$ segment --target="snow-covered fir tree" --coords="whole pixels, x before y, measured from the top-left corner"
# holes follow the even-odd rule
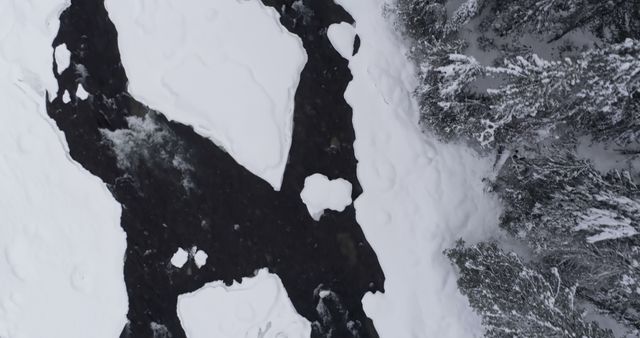
[[[425,41],[432,42],[442,39],[447,18],[447,13],[445,5],[448,0],[397,0],[395,4],[388,6],[386,10],[397,18],[398,28],[404,33],[417,41]]]
[[[625,143],[636,142],[640,128],[640,116],[637,110],[640,99],[640,41],[628,39],[624,43],[611,45],[600,49],[593,49],[581,54],[574,59],[567,58],[560,61],[545,61],[535,55],[505,59],[501,67],[489,67],[486,71],[505,78],[506,85],[489,92],[495,101],[486,122],[489,134],[497,134],[495,139],[481,140],[513,145],[533,142],[542,137],[549,135],[554,129],[568,125],[575,131],[590,135],[599,140],[612,140]]]
[[[425,124],[434,129],[447,140],[456,136],[474,139],[484,146],[504,146],[514,148],[552,136],[557,137],[557,128],[566,133],[566,126],[571,126],[570,134],[581,135],[588,134],[599,140],[610,140],[626,144],[638,141],[640,129],[640,116],[637,109],[640,105],[640,41],[627,39],[624,43],[612,45],[605,48],[590,50],[573,59],[567,58],[560,61],[546,61],[533,54],[526,57],[505,58],[499,67],[483,67],[471,56],[460,54],[464,47],[464,42],[442,43],[421,47],[416,57],[420,59],[420,74],[421,84],[417,92],[421,105]],[[484,93],[477,90],[477,80],[487,76],[499,78],[503,85]]]
[[[485,0],[465,0],[455,11],[447,21],[444,28],[444,34],[445,36],[458,31],[462,27],[467,24],[470,20],[478,15],[482,9],[484,4],[485,4]]]
[[[580,338],[584,337],[597,338],[613,337],[612,333],[599,327],[583,318],[581,309],[576,306],[575,295],[575,287],[565,285],[555,268],[542,270],[533,264],[525,263],[513,253],[506,253],[493,243],[481,243],[467,248],[461,240],[455,247],[444,252],[459,270],[458,285],[462,293],[468,297],[471,305],[482,318],[486,337],[571,337]]]
[[[577,286],[579,296],[595,304],[601,309],[628,324],[640,329],[640,238],[640,190],[626,172],[614,171],[604,176],[585,160],[580,160],[567,151],[558,151],[550,155],[530,158],[514,156],[505,166],[493,185],[494,190],[504,200],[505,210],[501,220],[501,226],[512,234],[528,243],[542,261],[549,266],[557,267],[564,280]]]
[[[413,55],[419,66],[419,77],[421,84],[415,91],[421,107],[421,118],[423,125],[427,128],[435,131],[441,137],[448,140],[463,137],[474,137],[482,131],[482,124],[479,118],[489,115],[490,104],[488,96],[475,91],[473,85],[475,80],[484,76],[485,69],[472,57],[461,54],[466,44],[461,40],[453,40],[449,42],[422,43],[413,50]]]
[[[491,21],[491,27],[499,34],[504,36],[522,33],[534,33],[544,35],[551,41],[557,40],[572,32],[583,30],[591,31],[601,38],[614,42],[621,42],[628,38],[637,38],[640,34],[640,2],[625,0],[611,0],[607,1],[597,0],[524,0],[519,1],[503,0],[495,0],[491,2],[494,15],[486,19]]]
[[[486,3],[478,0],[465,0],[449,18],[442,16],[443,1],[411,0],[400,0],[395,8],[399,21],[404,23],[405,31],[416,40],[411,56],[418,62],[421,83],[417,91],[422,110],[424,124],[445,139],[460,137],[474,140],[485,146],[514,148],[523,143],[535,142],[542,137],[555,136],[554,131],[569,124],[575,132],[590,133],[597,139],[627,143],[637,141],[640,124],[637,112],[640,105],[640,44],[639,40],[627,39],[621,43],[594,48],[573,57],[554,61],[544,60],[532,53],[521,56],[512,56],[512,51],[505,52],[506,57],[498,58],[494,67],[487,67],[478,63],[473,56],[464,55],[469,43],[450,33],[456,31],[478,13]],[[554,0],[543,0],[527,5],[517,2],[508,5],[499,1],[491,2],[494,7],[507,8],[526,17],[508,19],[513,25],[522,20],[531,21],[530,16],[539,15],[537,29],[547,21],[556,22],[561,18],[551,18],[563,5]],[[485,85],[478,85],[483,82],[496,83],[500,86],[485,90]],[[440,13],[437,20],[429,18],[436,12]],[[569,6],[577,11],[578,3]],[[497,12],[497,18],[505,13]]]

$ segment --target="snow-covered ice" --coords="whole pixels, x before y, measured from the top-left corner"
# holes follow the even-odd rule
[[[66,89],[63,94],[62,99],[64,103],[69,103],[71,100],[69,92]]]
[[[71,55],[65,44],[61,44],[54,49],[54,54],[57,66],[57,70],[58,74],[60,74],[69,67],[70,63],[70,57]]]
[[[193,126],[196,132],[212,140],[227,151],[242,165],[271,184],[274,188],[279,189],[291,142],[292,116],[295,92],[306,57],[301,41],[279,24],[279,13],[257,1],[220,0],[216,1],[199,0],[171,1],[151,1],[107,0],[106,4],[110,17],[117,27],[121,57],[129,78],[129,92],[138,100],[163,113],[170,119]]]
[[[198,250],[195,246],[192,252],[196,251],[193,254],[194,261],[197,267],[200,268],[206,264],[208,258],[208,254],[204,251],[202,250]]]
[[[189,253],[185,250],[181,248],[178,248],[171,258],[170,261],[173,266],[177,268],[182,268],[187,262],[189,258]]]
[[[353,25],[344,22],[337,24],[333,24],[329,27],[327,31],[327,35],[330,41],[338,53],[344,58],[348,60],[352,58],[355,38],[356,34]]]
[[[79,84],[77,89],[76,92],[76,97],[82,100],[86,100],[88,98],[89,94],[82,85],[83,84]]]
[[[103,338],[117,337],[126,322],[127,298],[123,275],[123,258],[126,245],[125,235],[119,224],[121,210],[102,182],[70,159],[63,136],[45,113],[46,89],[55,96],[58,88],[52,71],[53,55],[51,44],[59,26],[58,17],[69,1],[35,0],[31,1],[0,1],[0,126],[0,333],[0,337],[15,337],[34,338],[51,337],[86,338],[89,331],[92,337]]]
[[[263,269],[259,271],[255,277],[242,279],[242,283],[235,283],[231,286],[226,286],[221,282],[213,282],[192,293],[181,295],[178,300],[178,314],[181,322],[189,338],[206,338],[213,337],[228,338],[249,337],[272,338],[309,338],[311,329],[309,322],[298,314],[293,307],[279,278]]]
[[[341,212],[352,203],[351,195],[352,191],[351,183],[341,178],[333,180],[329,180],[325,175],[319,174],[315,174],[305,178],[304,187],[300,195],[302,200],[305,204],[310,214],[314,220],[318,221],[323,214],[325,209],[329,209]]]

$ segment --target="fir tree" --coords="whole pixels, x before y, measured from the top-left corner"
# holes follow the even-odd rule
[[[564,60],[551,62],[543,60],[534,55],[527,58],[519,57],[504,60],[503,66],[487,69],[493,74],[506,77],[506,85],[489,92],[496,100],[487,123],[493,137],[495,133],[500,133],[496,138],[489,140],[505,144],[511,144],[536,141],[539,136],[547,135],[557,127],[568,124],[575,128],[600,140],[608,139],[624,143],[637,142],[640,129],[640,116],[636,110],[640,96],[640,41],[628,40],[621,44],[612,45],[602,49],[594,49],[582,54],[574,60],[568,58]]]
[[[524,0],[520,1],[500,0],[495,0],[492,5],[496,17],[492,17],[492,27],[499,34],[503,36],[521,33],[534,33],[547,36],[550,41],[558,40],[567,34],[582,29],[586,29],[593,32],[598,36],[612,42],[621,42],[628,38],[638,38],[640,34],[640,3],[636,1],[622,0]]]
[[[640,141],[640,113],[640,41],[628,40],[623,43],[582,53],[574,59],[567,58],[560,61],[546,61],[536,56],[505,58],[500,67],[483,67],[472,57],[461,54],[465,42],[426,44],[415,51],[413,56],[420,61],[420,73],[421,84],[417,92],[422,110],[424,123],[445,139],[457,137],[470,138],[485,146],[514,148],[566,133],[576,136],[590,135],[597,140],[609,140],[626,145]],[[499,87],[483,93],[476,88],[477,81],[488,76],[498,77],[503,84]]]
[[[640,190],[632,181],[627,173],[617,171],[604,175],[595,170],[589,162],[577,159],[568,152],[556,152],[552,155],[531,158],[514,157],[504,166],[493,187],[505,203],[505,211],[501,221],[501,226],[515,236],[526,241],[544,263],[556,267],[567,282],[578,285],[578,294],[628,324],[640,329],[640,227]]]
[[[553,268],[543,271],[539,270],[535,265],[524,263],[513,253],[505,253],[492,243],[483,243],[467,248],[461,240],[455,248],[444,251],[460,272],[458,285],[461,292],[468,297],[471,305],[481,316],[486,331],[485,337],[587,337],[596,338],[613,337],[611,332],[599,328],[596,324],[585,321],[574,301],[575,287],[565,287],[557,271]]]
[[[450,42],[438,42],[431,44],[425,43],[414,49],[413,56],[419,63],[419,78],[421,83],[415,92],[422,110],[421,119],[426,128],[433,130],[441,137],[448,140],[463,137],[472,137],[481,131],[481,124],[478,118],[489,114],[490,105],[486,96],[476,92],[473,86],[475,80],[484,76],[485,70],[474,58],[460,53],[466,47],[462,40],[454,40]]]
[[[444,35],[446,36],[455,32],[459,32],[460,28],[469,23],[470,20],[478,15],[481,11],[485,2],[484,0],[466,0],[460,5],[447,21],[447,22],[444,28]]]
[[[393,6],[387,7],[387,12],[395,16],[398,21],[398,28],[407,35],[417,41],[424,42],[433,42],[438,41],[442,38],[447,18],[445,4],[448,0],[398,0]]]

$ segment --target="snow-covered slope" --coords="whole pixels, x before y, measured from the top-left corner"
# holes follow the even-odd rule
[[[355,148],[359,164],[357,174],[365,192],[356,202],[357,218],[378,256],[386,276],[385,294],[370,295],[363,300],[368,315],[372,318],[381,337],[469,337],[482,335],[479,318],[471,311],[465,298],[457,292],[455,272],[442,254],[442,250],[453,245],[454,241],[461,237],[470,240],[491,236],[496,230],[499,203],[485,196],[481,180],[490,174],[491,164],[463,147],[443,144],[423,135],[418,128],[418,110],[410,95],[415,85],[414,72],[405,56],[406,48],[382,14],[383,0],[338,0],[356,19],[356,31],[362,42],[359,53],[351,60],[350,65],[354,78],[345,95],[354,110]]]
[[[226,150],[242,165],[271,184],[275,189],[279,189],[291,142],[291,131],[294,96],[300,73],[306,61],[306,55],[299,39],[279,24],[277,12],[258,1],[221,0],[215,1],[199,0],[173,1],[152,1],[106,0],[107,10],[119,33],[118,37],[122,61],[129,78],[129,92],[138,100],[152,108],[161,111],[170,119],[193,126],[197,133],[209,138]]]
[[[125,235],[119,225],[120,208],[100,181],[67,157],[64,139],[46,116],[45,107],[45,90],[55,93],[56,87],[52,71],[52,55],[51,42],[57,31],[59,14],[68,3],[64,1],[41,0],[37,1],[0,1],[0,138],[0,337],[25,337],[29,338],[54,337],[86,338],[89,331],[91,337],[103,338],[116,337],[124,325],[127,306],[126,292],[123,277],[122,264],[125,247]]]

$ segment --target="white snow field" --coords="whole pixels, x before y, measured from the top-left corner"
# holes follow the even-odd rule
[[[170,119],[193,126],[195,131],[212,140],[227,151],[241,164],[279,190],[291,142],[292,117],[295,92],[306,57],[301,41],[278,23],[279,15],[274,9],[265,7],[260,1],[215,0],[154,1],[106,0],[106,7],[118,31],[118,39],[122,61],[129,78],[129,92],[139,101],[162,112]]]
[[[442,144],[423,134],[418,127],[418,110],[411,94],[416,85],[415,72],[405,56],[407,48],[382,12],[385,0],[338,0],[340,4],[356,19],[356,33],[362,38],[360,52],[349,61],[354,78],[344,95],[354,110],[355,149],[358,162],[358,176],[364,192],[355,202],[358,221],[377,254],[386,276],[386,294],[368,294],[363,300],[366,312],[372,318],[381,338],[449,337],[477,337],[482,335],[480,320],[472,311],[466,299],[457,290],[455,272],[441,251],[451,246],[461,237],[472,242],[498,235],[497,222],[500,207],[499,202],[485,195],[482,178],[491,175],[491,164],[489,160],[480,158],[463,146]]]
[[[100,180],[68,158],[64,137],[45,113],[45,90],[56,95],[56,83],[52,73],[53,51],[51,44],[59,26],[58,17],[68,1],[48,0],[21,1],[0,0],[0,295],[0,337],[7,338],[85,338],[89,336],[99,338],[116,338],[126,323],[127,300],[123,274],[123,258],[126,245],[125,235],[119,225],[120,209]]]

